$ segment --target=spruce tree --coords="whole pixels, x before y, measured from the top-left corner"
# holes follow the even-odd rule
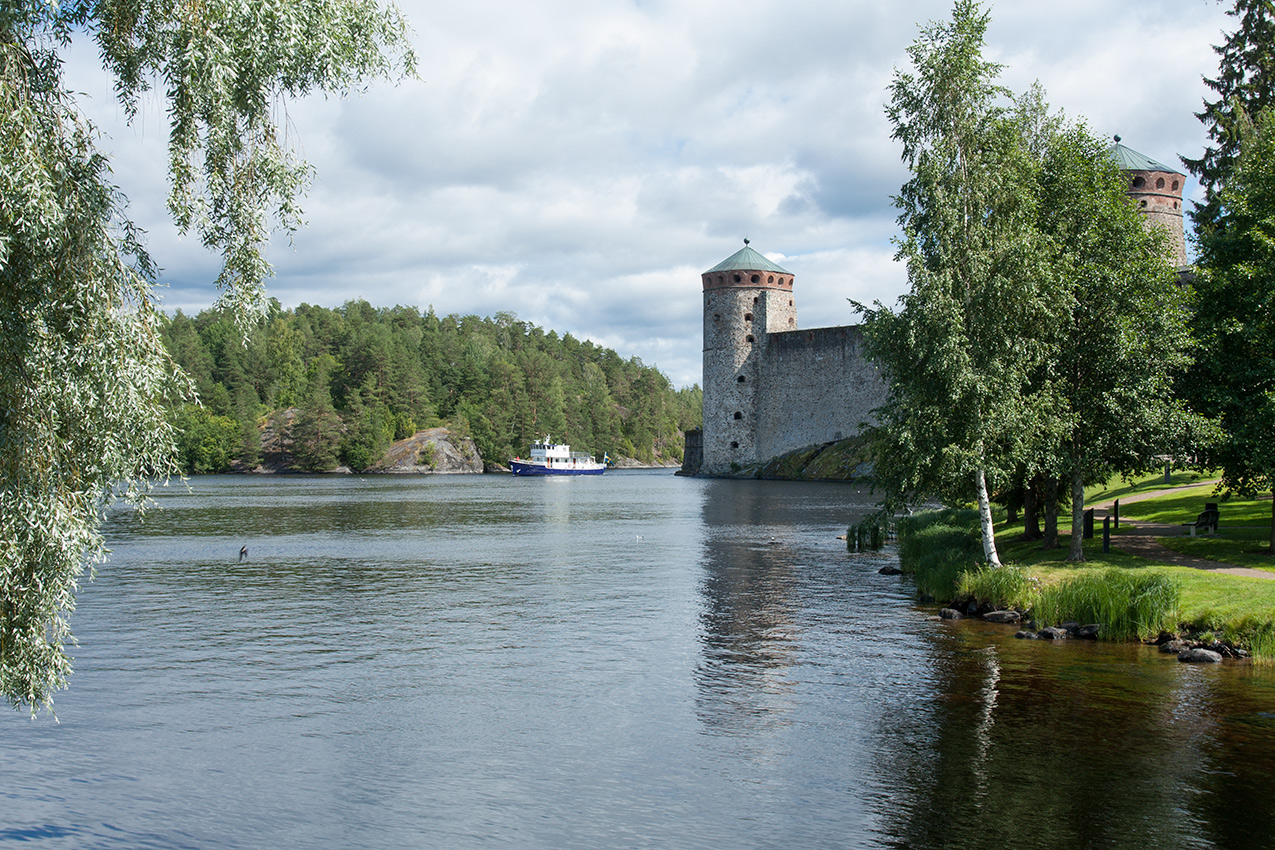
[[[1183,164],[1199,181],[1205,191],[1205,202],[1197,205],[1192,214],[1198,232],[1213,226],[1219,217],[1218,191],[1233,171],[1239,152],[1244,115],[1252,116],[1275,103],[1275,3],[1270,0],[1235,0],[1235,7],[1226,13],[1238,20],[1238,28],[1226,37],[1225,44],[1213,46],[1220,59],[1218,76],[1203,82],[1218,95],[1215,100],[1204,102],[1204,110],[1195,115],[1205,124],[1212,144],[1196,159],[1181,157]]]

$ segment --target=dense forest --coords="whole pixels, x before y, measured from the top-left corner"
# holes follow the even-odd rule
[[[275,302],[246,340],[230,317],[215,309],[190,318],[179,311],[162,330],[170,353],[192,378],[201,403],[176,402],[170,411],[179,435],[180,462],[189,473],[255,468],[261,460],[263,431],[285,411],[291,412],[293,451],[298,468],[320,472],[344,465],[357,471],[373,466],[392,442],[438,424],[474,441],[485,463],[503,464],[547,434],[578,449],[646,462],[680,462],[685,429],[700,426],[702,394],[698,386],[676,390],[662,373],[637,358],[623,359],[611,350],[524,322],[507,312],[492,318],[435,314],[408,307],[376,308],[362,300],[335,309],[306,305],[286,311]]]

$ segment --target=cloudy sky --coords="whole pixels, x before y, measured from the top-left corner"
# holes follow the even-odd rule
[[[701,273],[742,246],[742,238],[796,274],[798,321],[805,328],[854,322],[847,298],[891,303],[907,286],[903,269],[892,261],[895,212],[889,199],[906,177],[883,112],[890,78],[923,22],[949,17],[948,0],[731,0],[469,0],[459,3],[400,2],[413,27],[420,80],[378,84],[360,96],[288,103],[289,138],[318,171],[304,204],[308,227],[273,247],[270,293],[286,306],[308,303],[335,307],[351,299],[478,316],[509,310],[528,321],[604,345],[662,369],[678,387],[700,381]],[[1177,166],[1179,154],[1197,155],[1205,140],[1194,113],[1207,93],[1200,79],[1217,71],[1212,49],[1233,23],[1214,0],[1003,0],[993,6],[986,56],[1007,66],[1002,81],[1017,92],[1039,79],[1053,106],[1155,159]],[[107,135],[117,177],[163,271],[165,309],[195,313],[213,304],[218,259],[166,222],[165,125],[158,101],[150,101],[133,126],[126,125],[90,47],[73,54],[67,71],[88,112]]]

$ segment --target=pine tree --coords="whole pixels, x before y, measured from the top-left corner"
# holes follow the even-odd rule
[[[1275,3],[1270,0],[1235,0],[1235,7],[1226,13],[1238,20],[1239,26],[1222,45],[1213,48],[1220,58],[1218,77],[1203,82],[1218,95],[1217,100],[1205,101],[1204,110],[1195,115],[1206,125],[1211,144],[1198,159],[1182,158],[1182,162],[1205,189],[1205,202],[1197,205],[1192,214],[1198,231],[1206,230],[1217,221],[1221,210],[1217,196],[1233,170],[1239,153],[1244,116],[1252,116],[1275,104]]]

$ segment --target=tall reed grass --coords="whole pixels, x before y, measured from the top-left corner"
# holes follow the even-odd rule
[[[1144,639],[1157,635],[1161,630],[1174,630],[1178,623],[1182,592],[1180,582],[1169,575],[1154,571],[1134,571],[1113,569],[1080,572],[1053,587],[1043,589],[1035,607],[1034,617],[1039,624],[1056,624],[1067,621],[1102,624],[1100,637],[1113,640]]]
[[[1038,582],[1031,578],[1022,567],[1012,564],[1007,564],[1000,567],[983,566],[961,575],[958,584],[959,597],[971,597],[980,602],[986,602],[997,608],[1013,608],[1023,611],[1030,611],[1038,604],[1040,593]]]
[[[896,525],[901,570],[914,574],[917,590],[939,599],[951,599],[957,591],[962,573],[975,568],[984,560],[977,512],[972,509],[948,509],[921,512],[898,519]]]

